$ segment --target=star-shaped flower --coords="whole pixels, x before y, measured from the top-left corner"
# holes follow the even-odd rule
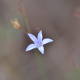
[[[34,34],[28,33],[28,35],[34,43],[34,44],[31,44],[26,48],[26,51],[29,51],[35,48],[38,48],[38,50],[43,54],[44,54],[44,47],[43,46],[45,44],[49,43],[49,42],[53,42],[53,40],[49,38],[43,39],[42,30],[40,30],[40,32],[38,34],[37,38],[33,35]],[[42,39],[43,39],[43,40]]]

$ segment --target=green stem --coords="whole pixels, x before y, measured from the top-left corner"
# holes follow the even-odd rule
[[[40,80],[49,80],[46,69],[43,58],[40,52],[36,49],[35,48],[35,53],[36,59],[38,63],[40,72],[40,74],[42,77],[42,79]]]

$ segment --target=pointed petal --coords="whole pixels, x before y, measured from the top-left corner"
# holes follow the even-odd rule
[[[38,41],[42,42],[42,38],[43,38],[42,34],[42,30],[40,30],[40,33],[39,31],[37,38],[38,36]]]
[[[38,47],[34,44],[32,44],[28,45],[28,47],[26,49],[26,51],[29,51],[35,48],[36,48]]]
[[[44,48],[45,47],[41,46],[37,48],[39,49],[38,50],[43,54],[44,54]]]
[[[42,43],[43,45],[49,43],[49,42],[53,42],[53,40],[49,38],[45,38],[47,39],[43,39]]]
[[[37,42],[37,38],[32,34],[28,33],[28,35],[35,44]]]

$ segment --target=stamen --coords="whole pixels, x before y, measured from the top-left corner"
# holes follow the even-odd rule
[[[39,46],[40,48],[41,44],[38,40],[37,45],[38,48]]]

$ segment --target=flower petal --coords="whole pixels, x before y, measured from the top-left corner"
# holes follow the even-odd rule
[[[28,47],[26,49],[26,51],[29,51],[35,48],[36,48],[38,47],[34,44],[32,44],[28,45]]]
[[[37,38],[32,34],[28,33],[28,35],[35,44],[37,42]]]
[[[41,46],[37,48],[39,49],[38,50],[43,54],[44,54],[44,48],[45,47]]]
[[[42,38],[43,38],[42,34],[42,30],[40,30],[40,33],[39,31],[37,38],[38,36],[38,42],[39,40],[42,44]]]
[[[47,39],[43,39],[42,44],[42,45],[46,44],[50,42],[53,42],[53,40],[49,38],[45,38]]]

